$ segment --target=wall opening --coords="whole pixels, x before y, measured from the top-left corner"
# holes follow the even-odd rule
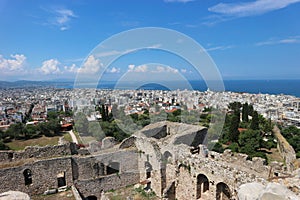
[[[32,184],[32,173],[30,169],[25,169],[23,172],[24,179],[25,183],[25,185],[29,185]]]
[[[203,174],[199,174],[197,177],[197,184],[196,191],[197,199],[199,199],[203,196],[202,194],[209,190],[209,181],[207,177]]]
[[[152,169],[153,171],[152,164],[151,166],[150,162],[146,161],[145,164],[146,175],[146,179],[147,179],[151,178],[152,174]],[[151,181],[149,180],[148,179],[147,184],[146,190],[151,189]]]
[[[97,200],[97,197],[93,195],[86,197],[85,200]]]
[[[172,155],[169,151],[165,151],[162,157],[161,168],[161,192],[163,193],[164,190],[167,186],[167,164],[171,161],[172,157]]]
[[[65,172],[62,172],[58,174],[57,177],[58,188],[66,186]]]
[[[150,163],[151,162],[146,161],[145,164],[146,175],[146,179],[151,178],[152,166]]]
[[[216,200],[230,200],[231,196],[230,190],[228,185],[222,182],[221,182],[217,184],[216,189],[217,190],[216,193]]]
[[[116,162],[112,162],[106,167],[106,171],[107,175],[118,173],[119,173],[120,169],[120,163]]]

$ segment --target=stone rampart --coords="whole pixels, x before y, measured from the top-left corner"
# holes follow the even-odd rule
[[[71,157],[65,157],[63,158],[55,158],[46,160],[42,160],[36,161],[32,163],[28,163],[24,165],[16,167],[0,169],[0,193],[10,190],[22,191],[31,195],[36,194],[43,194],[46,190],[56,188],[63,185],[70,186],[73,184],[72,170],[71,163]],[[58,179],[58,176],[62,178],[63,179]]]
[[[63,156],[76,154],[77,152],[76,144],[74,143],[67,143],[67,144],[51,146],[46,146],[42,147],[36,146],[29,146],[24,149],[25,150],[19,151],[0,151],[0,162],[8,162],[25,159],[32,158],[36,158],[40,159],[44,158],[59,157]]]
[[[277,147],[279,151],[285,162],[287,169],[287,170],[291,172],[291,171],[295,170],[296,166],[294,166],[294,164],[296,160],[296,154],[294,149],[293,148],[282,135],[280,132],[279,128],[276,126],[274,126],[273,130],[274,134],[277,139]]]
[[[98,179],[93,179],[79,180],[75,181],[75,186],[81,194],[85,197],[91,196],[95,196],[99,199],[100,199],[102,190],[105,191],[113,190],[117,189],[138,183],[139,181],[139,174],[137,173],[122,173],[118,174],[114,174],[97,178]]]

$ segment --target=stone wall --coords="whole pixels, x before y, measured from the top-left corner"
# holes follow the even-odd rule
[[[79,180],[75,181],[75,186],[78,190],[82,196],[86,197],[91,196],[96,196],[99,200],[101,197],[101,190],[106,191],[110,190],[117,189],[138,183],[139,181],[139,174],[137,173],[122,173],[120,174],[114,174],[102,177],[95,179],[83,180]]]
[[[49,189],[58,188],[58,181],[57,176],[63,172],[65,175],[66,186],[71,186],[73,183],[71,163],[71,157],[66,157],[64,158],[55,158],[46,160],[42,160],[16,167],[0,169],[0,193],[11,190],[20,191],[30,194],[30,195],[35,194],[40,194],[44,192]],[[31,180],[31,183],[26,185],[25,182],[25,178],[24,174],[25,170],[30,170],[31,174],[30,176]]]
[[[67,144],[51,146],[46,146],[42,147],[36,146],[29,146],[24,149],[26,150],[20,151],[0,151],[0,162],[8,162],[25,159],[32,158],[42,158],[59,157],[63,156],[76,154],[76,144],[74,143],[67,143]]]
[[[293,148],[282,135],[280,132],[279,128],[276,126],[274,126],[273,130],[274,134],[277,139],[277,147],[279,151],[285,162],[287,169],[287,170],[291,172],[291,171],[295,170],[296,166],[294,166],[294,164],[296,160],[296,154]]]
[[[121,150],[117,149],[117,150],[109,153],[105,153],[89,156],[82,157],[80,156],[73,156],[73,161],[72,165],[74,174],[74,179],[78,179],[80,180],[96,178],[109,174],[107,171],[107,167],[115,168],[121,173],[137,173],[138,167],[138,153],[136,149],[129,149]],[[111,163],[119,163],[119,167],[110,166]]]

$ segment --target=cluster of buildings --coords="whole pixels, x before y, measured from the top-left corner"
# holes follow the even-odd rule
[[[71,90],[35,87],[37,88],[27,88],[5,89],[0,89],[0,129],[5,130],[12,124],[20,122],[25,123],[35,124],[39,122],[47,121],[47,113],[50,111],[63,111],[70,110],[68,102],[71,97]]]
[[[168,112],[172,112],[178,109],[188,110],[189,111],[193,110],[201,112],[204,108],[211,107],[223,110],[226,110],[230,102],[238,102],[252,104],[255,110],[256,110],[265,117],[275,121],[285,122],[300,127],[300,98],[288,95],[256,94],[228,92],[199,91],[181,90],[168,91],[156,90],[106,90],[84,89],[65,89],[57,88],[38,87],[32,88],[0,89],[0,128],[5,129],[11,124],[19,122],[24,122],[24,119],[39,122],[47,120],[47,113],[50,111],[70,111],[84,109],[88,116],[88,120],[96,120],[101,118],[101,114],[97,111],[95,111],[95,107],[101,105],[106,105],[110,113],[114,104],[124,109],[125,114],[140,113],[147,109],[151,113],[157,113],[162,110]]]

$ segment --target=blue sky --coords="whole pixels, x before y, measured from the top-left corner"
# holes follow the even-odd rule
[[[85,71],[84,66],[95,67],[88,71],[92,73],[102,66],[101,59],[90,56],[91,51],[100,43],[113,35],[130,29],[146,27],[160,27],[176,30],[192,38],[205,48],[217,66],[223,79],[299,79],[300,75],[300,15],[300,0],[259,0],[235,1],[223,0],[219,1],[211,0],[89,0],[59,0],[55,1],[15,0],[0,0],[0,80],[18,80],[22,79],[31,80],[75,79],[77,71]],[[193,67],[188,63],[165,52],[158,52],[154,50],[148,50],[124,56],[109,66],[105,73],[107,79],[118,79],[128,72],[136,72],[138,76],[144,73],[158,72],[179,73],[189,79],[196,79]]]

